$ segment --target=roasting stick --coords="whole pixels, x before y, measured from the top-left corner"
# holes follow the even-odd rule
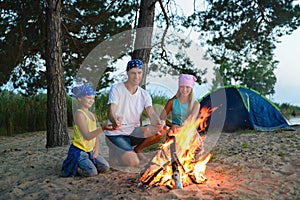
[[[115,130],[117,129],[113,128],[112,124],[107,124],[104,128],[104,130]],[[130,124],[124,123],[120,124],[124,126],[126,126]]]

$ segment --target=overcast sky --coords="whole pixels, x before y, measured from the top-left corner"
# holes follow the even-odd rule
[[[275,94],[271,96],[266,96],[271,100],[276,103],[288,103],[292,105],[300,106],[300,28],[299,28],[290,35],[285,36],[281,38],[281,42],[276,45],[275,55],[275,59],[279,61],[277,68],[274,72],[276,76],[277,80],[275,87]],[[195,86],[195,93],[197,98],[200,98],[204,95],[210,90],[211,86],[211,78],[214,77],[212,68],[213,64],[209,62],[202,59],[201,58],[203,54],[204,50],[194,48],[188,56],[195,57],[193,61],[198,65],[202,64],[208,68],[208,73],[206,76],[208,80],[208,84],[204,84],[200,86]],[[163,79],[159,77],[154,78],[150,78],[150,88],[154,91],[160,93],[164,93],[169,97],[173,96],[176,92],[178,87],[177,82],[177,77],[172,78],[167,76]],[[163,91],[158,91],[160,87],[164,87]],[[197,43],[197,39],[193,42]]]
[[[275,95],[271,99],[276,102],[283,103],[291,103],[289,104],[300,106],[300,27],[291,35],[282,37],[282,42],[277,45],[275,52],[276,58],[280,63],[279,63],[275,72],[277,78],[277,82],[275,86]]]

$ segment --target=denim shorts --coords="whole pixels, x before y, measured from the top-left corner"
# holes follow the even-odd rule
[[[106,134],[106,142],[109,147],[110,148],[115,150],[116,151],[123,151],[123,153],[126,151],[132,151],[134,150],[134,146],[141,144],[145,139],[144,136],[144,132],[138,127],[134,129],[134,131],[130,134],[132,135],[126,135],[108,136]]]

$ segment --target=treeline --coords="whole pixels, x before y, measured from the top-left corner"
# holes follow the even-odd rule
[[[5,136],[14,136],[12,135],[28,132],[38,131],[42,131],[46,130],[47,97],[47,94],[40,94],[32,96],[25,96],[8,91],[0,91],[0,135]],[[107,119],[107,108],[108,94],[100,94],[102,95],[97,95],[93,109],[97,116],[97,120],[101,123],[104,123]],[[67,96],[67,111],[68,125],[69,127],[73,126],[72,101],[71,97]],[[159,107],[157,109],[161,110],[167,99],[164,97],[157,96],[153,96],[153,103],[155,107]]]
[[[292,105],[288,103],[283,103],[279,105],[277,104],[276,104],[280,109],[281,113],[286,117],[288,118],[293,117],[300,116],[300,107],[293,105]]]
[[[40,94],[32,96],[25,96],[8,91],[2,91],[0,94],[0,135],[5,136],[11,136],[17,134],[28,132],[38,131],[42,131],[46,130],[46,123],[47,101],[47,94]],[[97,116],[97,120],[101,123],[104,123],[107,119],[107,108],[108,94],[107,93],[96,96],[95,105],[93,109]],[[284,116],[288,118],[292,116],[300,116],[300,107],[292,105],[287,103],[281,104],[276,104],[280,109]],[[159,114],[168,100],[162,95],[152,95],[153,101],[153,105],[156,110]],[[70,128],[73,124],[72,103],[72,98],[67,95],[67,105],[68,125]]]

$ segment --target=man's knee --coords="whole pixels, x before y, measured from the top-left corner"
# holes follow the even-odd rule
[[[122,157],[122,162],[126,165],[134,167],[132,166],[138,166],[140,162],[137,155],[134,151],[128,151],[124,153]]]
[[[153,136],[157,142],[158,142],[163,139],[164,139],[166,134],[164,133],[166,132],[159,132]]]

